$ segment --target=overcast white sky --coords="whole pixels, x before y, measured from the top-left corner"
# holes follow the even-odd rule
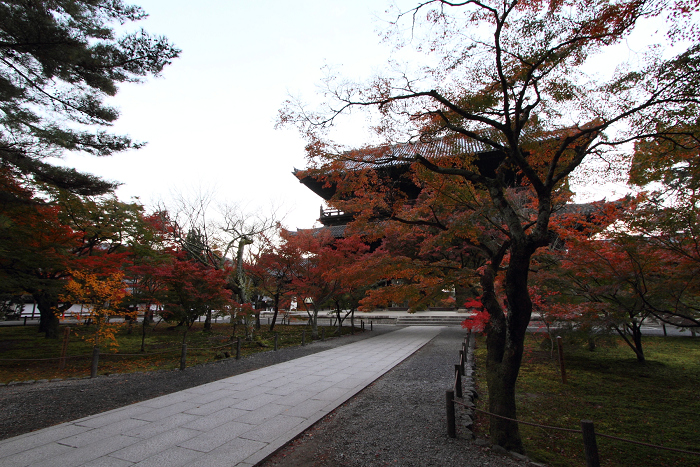
[[[166,36],[183,51],[160,77],[139,85],[123,85],[114,101],[121,110],[121,117],[112,130],[149,143],[144,149],[100,159],[71,154],[64,159],[66,164],[124,183],[116,192],[123,201],[137,195],[146,204],[168,199],[172,191],[214,191],[221,201],[267,206],[270,202],[284,203],[290,212],[285,223],[291,229],[311,227],[318,216],[321,200],[298,182],[291,173],[294,167],[304,168],[304,142],[294,129],[274,130],[278,111],[289,94],[313,98],[324,65],[341,66],[344,74],[351,77],[367,77],[385,63],[390,49],[381,43],[377,33],[389,2],[380,0],[333,1],[323,0],[283,1],[201,0],[195,3],[182,0],[134,0],[130,2],[141,5],[150,17],[138,24],[150,33]]]
[[[290,94],[313,100],[325,64],[339,68],[342,75],[353,79],[366,78],[385,67],[390,51],[377,34],[393,16],[385,12],[391,0],[306,0],[293,2],[286,0],[245,1],[241,0],[201,0],[195,3],[182,0],[133,0],[151,16],[138,24],[152,34],[165,35],[182,50],[182,55],[160,77],[139,85],[123,85],[114,101],[123,113],[113,130],[149,144],[143,149],[100,159],[71,154],[64,159],[66,164],[124,183],[117,193],[124,202],[137,195],[147,206],[160,201],[167,202],[173,191],[188,193],[200,190],[215,193],[215,198],[224,203],[238,203],[263,209],[271,203],[284,204],[289,214],[284,225],[291,229],[312,227],[322,201],[297,181],[291,171],[305,166],[304,142],[294,129],[276,130],[274,126],[278,111]],[[366,141],[363,134],[343,135],[344,142],[359,145]],[[400,0],[404,7],[415,5],[412,0]]]

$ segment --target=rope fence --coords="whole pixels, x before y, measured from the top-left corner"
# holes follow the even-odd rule
[[[581,420],[582,429],[575,429],[552,426],[510,418],[477,408],[473,399],[477,397],[474,390],[465,391],[461,379],[466,373],[471,375],[474,363],[473,352],[473,336],[469,330],[460,351],[460,363],[455,365],[455,379],[453,390],[446,391],[447,424],[448,436],[456,438],[455,405],[463,406],[468,412],[470,423],[466,427],[471,428],[473,413],[476,412],[525,425],[545,429],[583,435],[584,445],[587,467],[596,467],[600,465],[596,441],[596,436],[632,444],[687,455],[700,456],[700,452],[657,445],[649,443],[627,439],[622,437],[594,432],[593,422],[589,420]],[[472,400],[464,401],[462,392],[466,392],[470,394],[467,398]]]
[[[68,359],[82,359],[91,358],[90,377],[96,377],[98,365],[100,357],[105,358],[112,358],[147,357],[156,355],[171,354],[180,354],[180,370],[185,370],[186,364],[187,352],[205,352],[216,351],[222,349],[230,349],[235,355],[236,360],[241,359],[242,343],[241,336],[224,344],[211,347],[188,347],[187,344],[182,344],[180,348],[174,348],[160,351],[133,353],[101,353],[99,347],[94,347],[92,354],[65,355],[68,341],[68,336],[70,332],[70,328],[65,328],[62,355],[57,357],[37,358],[0,358],[0,362],[14,362],[21,363],[28,362],[59,361],[59,370],[63,370]],[[274,339],[274,350],[277,351],[279,343],[279,334],[275,332]],[[301,340],[301,345],[306,346],[306,331],[302,331]],[[320,339],[325,341],[325,327],[321,331]],[[227,352],[224,352],[226,359],[232,355]],[[361,329],[364,329],[364,321],[361,321]],[[222,358],[217,355],[215,358]]]

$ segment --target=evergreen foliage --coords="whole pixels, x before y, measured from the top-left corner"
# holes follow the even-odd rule
[[[121,0],[9,0],[0,2],[0,163],[16,177],[68,190],[81,195],[103,194],[114,188],[116,184],[72,169],[55,166],[43,161],[48,156],[60,156],[66,151],[80,151],[101,157],[129,149],[141,147],[143,143],[132,141],[128,136],[112,134],[104,129],[118,118],[119,112],[105,101],[115,95],[120,83],[141,81],[149,75],[157,75],[181,52],[164,37],[155,37],[142,30],[117,36],[116,26],[146,18],[146,13],[138,6],[125,5]]]

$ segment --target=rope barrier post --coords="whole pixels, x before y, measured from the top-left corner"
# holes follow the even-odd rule
[[[456,427],[455,414],[454,395],[454,391],[448,390],[446,393],[446,401],[447,423],[447,428],[448,436],[452,438],[456,438]]]
[[[463,397],[462,388],[462,383],[460,365],[455,365],[455,393],[456,397],[461,398]]]
[[[324,341],[325,341],[325,328],[322,328],[321,336],[321,340]]]
[[[557,336],[557,340],[559,360],[561,373],[562,383],[565,384],[567,383],[566,371],[565,366],[563,350],[562,340],[561,336]]]
[[[98,346],[94,346],[93,349],[92,357],[91,370],[91,378],[95,378],[97,375],[98,367],[99,355],[100,351]]]
[[[70,327],[64,328],[62,348],[61,353],[61,357],[59,363],[59,370],[64,370],[66,362],[66,357],[69,335],[70,331]]]
[[[370,321],[370,331],[373,331],[373,321]]]
[[[274,351],[277,351],[278,349],[278,338],[279,334],[277,333],[275,333],[274,338]]]
[[[301,345],[304,346],[305,346],[305,331],[302,331],[302,340]]]
[[[465,369],[466,355],[466,351],[461,349],[460,354],[460,362],[459,367],[460,373],[462,376],[466,376]]]
[[[187,344],[182,344],[181,356],[180,361],[180,371],[184,371],[186,366],[187,350]]]
[[[600,464],[593,421],[587,420],[581,420],[582,433],[583,433],[584,450],[585,454],[587,467],[600,467]]]
[[[26,326],[27,321],[27,317],[25,315],[24,320],[23,326]]]

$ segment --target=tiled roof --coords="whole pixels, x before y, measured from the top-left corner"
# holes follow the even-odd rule
[[[329,231],[334,238],[344,238],[347,225],[343,224],[345,225],[340,225],[326,226],[318,228],[306,229],[298,229],[299,232],[303,231],[307,232],[311,231],[315,234],[325,231]]]
[[[403,164],[412,159],[418,154],[428,159],[440,158],[462,154],[467,154],[471,155],[496,151],[493,147],[474,139],[466,138],[444,138],[439,140],[427,142],[415,142],[364,149],[359,149],[348,151],[344,154],[348,160],[348,167],[356,168],[397,165]]]

